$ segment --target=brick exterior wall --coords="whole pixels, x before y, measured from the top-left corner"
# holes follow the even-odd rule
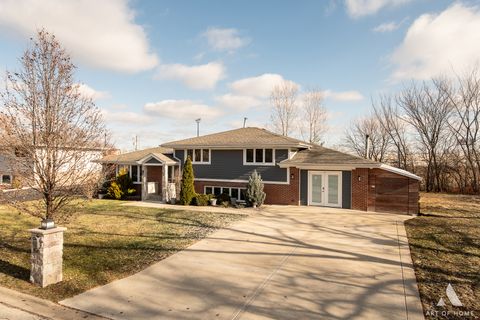
[[[366,211],[393,212],[414,214],[418,213],[419,187],[419,181],[413,179],[380,169],[363,169],[358,169],[352,170],[352,209]]]
[[[352,171],[352,191],[351,204],[351,208],[355,210],[360,210],[367,211],[368,199],[368,192],[369,180],[368,182],[369,174],[369,169],[363,168],[359,168]],[[360,181],[358,180],[360,176]]]
[[[290,179],[290,184],[264,184],[264,189],[266,196],[265,204],[297,205],[299,205],[300,198],[299,181],[299,170],[296,168],[290,168],[290,175],[293,175],[293,179]],[[245,188],[248,183],[243,183],[215,181],[195,181],[195,191],[198,193],[204,193],[204,187],[207,186],[232,187],[241,187]]]

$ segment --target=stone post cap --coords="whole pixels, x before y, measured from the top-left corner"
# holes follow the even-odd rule
[[[34,234],[40,234],[45,235],[62,232],[66,231],[68,229],[65,227],[54,227],[56,228],[46,229],[35,228],[27,230]]]

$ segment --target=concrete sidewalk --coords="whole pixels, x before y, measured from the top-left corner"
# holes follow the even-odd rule
[[[79,320],[83,319],[92,320],[105,320],[106,318],[98,316],[82,311],[63,306],[55,303],[6,288],[0,286],[0,319],[19,320],[43,320],[50,319]]]
[[[209,237],[137,274],[92,290],[61,302],[62,304],[115,319],[397,319],[424,319],[409,253],[403,222],[408,216],[326,208],[270,206],[227,229],[220,230]]]

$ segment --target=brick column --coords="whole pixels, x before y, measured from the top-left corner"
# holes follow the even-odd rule
[[[352,171],[352,191],[351,208],[355,210],[360,210],[367,211],[368,205],[368,197],[369,169],[365,168],[358,168]]]
[[[30,281],[43,287],[62,281],[63,277],[62,271],[63,249],[63,234],[66,228],[62,227],[51,228],[46,230],[37,228],[28,230],[31,232],[31,243],[32,247],[31,252],[31,268]]]

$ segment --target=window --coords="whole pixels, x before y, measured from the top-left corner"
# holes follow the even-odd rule
[[[134,184],[139,184],[142,182],[143,172],[142,167],[138,165],[118,165],[116,169],[116,174],[117,176],[122,169],[126,169],[128,172],[129,176],[132,180]]]
[[[247,149],[246,152],[246,162],[251,163],[255,162],[254,161],[254,149]]]
[[[212,194],[212,190],[215,196],[219,196],[221,194],[228,194],[231,198],[235,198],[239,200],[245,200],[246,198],[245,196],[246,190],[245,188],[233,187],[225,187],[209,186],[205,186],[204,189],[204,193],[207,194]]]
[[[273,149],[265,149],[265,159],[264,159],[266,163],[272,163],[273,161]]]
[[[203,162],[209,162],[210,160],[210,150],[208,149],[202,149],[202,152]]]
[[[210,160],[211,156],[210,153],[210,149],[189,149],[187,150],[186,151],[187,157],[190,156],[192,163],[201,164],[210,164]],[[188,158],[185,158],[185,162],[186,160]]]
[[[269,165],[274,165],[275,163],[274,159],[275,157],[274,149],[245,149],[244,152],[244,165],[246,164]]]
[[[194,156],[194,162],[202,162],[202,150],[200,149],[195,149]]]
[[[259,163],[263,162],[263,156],[264,150],[262,149],[255,149],[255,162]]]
[[[132,182],[137,182],[139,177],[138,173],[139,169],[138,166],[133,165],[135,166],[130,166],[130,170],[129,170],[131,174],[130,173],[131,179],[134,181]]]
[[[189,149],[188,151],[187,149],[187,157],[185,158],[185,162],[188,157],[190,157],[190,158],[193,162],[193,149]]]
[[[0,182],[4,184],[11,184],[11,180],[12,180],[10,175],[3,175],[1,176],[1,180]]]

